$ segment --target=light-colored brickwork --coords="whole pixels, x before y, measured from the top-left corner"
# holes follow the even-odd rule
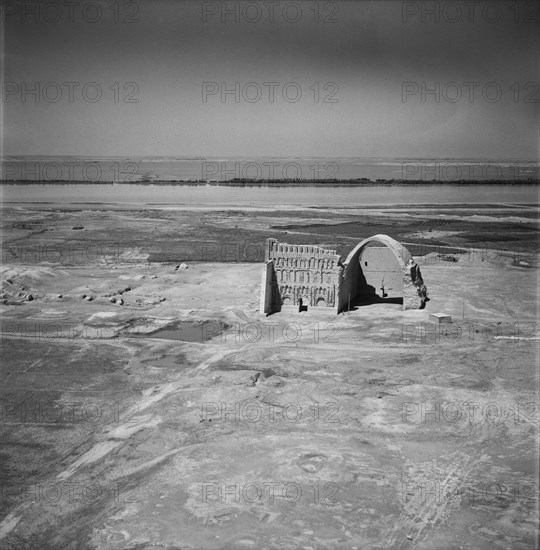
[[[263,271],[260,312],[267,315],[280,310],[283,305],[318,307],[332,307],[338,313],[347,309],[366,298],[388,298],[403,297],[403,309],[416,309],[423,308],[427,299],[427,292],[418,267],[409,251],[398,242],[385,235],[376,235],[363,241],[356,246],[343,264],[336,251],[313,245],[281,243],[274,239],[267,239],[266,244],[265,265]],[[385,246],[370,247],[371,242]]]

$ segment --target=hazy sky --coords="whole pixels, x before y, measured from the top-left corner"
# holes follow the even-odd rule
[[[60,0],[37,4],[5,1],[3,16],[3,146],[5,155],[108,155],[241,156],[362,156],[442,158],[452,157],[537,158],[539,141],[539,16],[532,11],[536,3],[507,1],[484,3],[472,10],[469,3],[378,1],[322,2],[206,2],[150,0],[83,2],[69,8]],[[221,97],[221,88],[232,90],[239,86],[238,104],[234,92]],[[438,84],[441,93],[422,95],[422,88],[434,90]],[[37,85],[39,100],[29,91]],[[429,10],[438,10],[439,22]],[[409,95],[401,97],[404,85]],[[93,103],[100,88],[102,96]],[[203,102],[203,85],[208,93]]]

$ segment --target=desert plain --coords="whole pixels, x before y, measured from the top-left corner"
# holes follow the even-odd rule
[[[535,549],[538,539],[538,206],[514,204],[329,208],[120,208],[104,204],[80,207],[42,204],[3,207],[2,223],[2,450],[1,547],[78,550],[223,549]],[[284,242],[330,245],[344,257],[359,241],[377,233],[388,234],[408,246],[420,267],[431,298],[424,310],[403,311],[397,303],[370,304],[338,315],[330,308],[287,309],[266,318],[258,313],[265,238],[272,237]],[[450,314],[453,324],[435,325],[430,313]]]

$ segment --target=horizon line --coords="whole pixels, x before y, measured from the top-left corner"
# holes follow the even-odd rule
[[[225,155],[217,156],[190,156],[168,155],[57,155],[30,154],[11,154],[7,155],[0,155],[0,163],[5,159],[19,158],[29,159],[42,158],[112,159],[147,158],[189,160],[200,160],[211,159],[215,160],[228,159],[232,160],[253,159],[323,159],[346,160],[364,159],[379,160],[416,160],[437,161],[446,160],[461,161],[468,160],[497,162],[512,161],[523,161],[536,163],[540,163],[540,158],[514,157],[499,157],[499,160],[494,160],[494,157],[431,157],[409,156],[405,157],[397,156],[344,156],[340,157],[336,156],[229,156]]]

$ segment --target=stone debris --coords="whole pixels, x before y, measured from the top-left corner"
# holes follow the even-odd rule
[[[160,303],[166,300],[164,299],[166,298],[150,298],[143,301],[142,302],[143,304],[148,305],[152,305]],[[139,302],[141,302],[141,300],[136,300]]]
[[[450,315],[445,314],[441,313],[431,313],[429,316],[430,321],[431,321],[437,324],[446,323],[451,323],[452,319]]]
[[[217,371],[218,373],[212,377],[211,381],[215,386],[216,384],[223,385],[234,386],[238,385],[251,387],[252,386],[256,386],[262,374],[258,371],[244,370],[237,370],[235,371]]]

